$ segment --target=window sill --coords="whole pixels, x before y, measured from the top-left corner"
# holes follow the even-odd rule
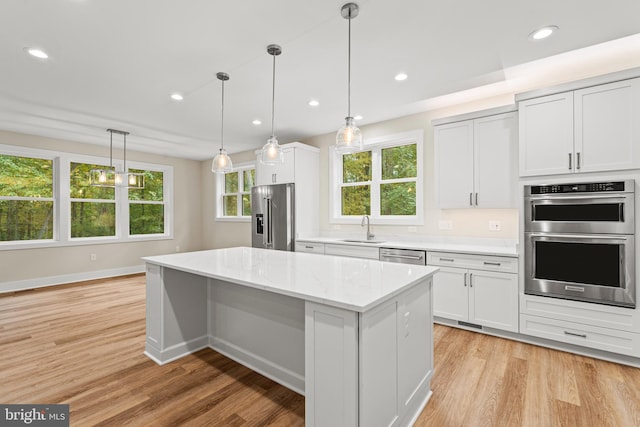
[[[250,222],[251,218],[252,217],[248,216],[246,217],[218,217],[217,216],[216,221],[223,222]]]
[[[146,241],[161,240],[173,240],[173,235],[165,235],[132,236],[126,239],[114,237],[75,238],[67,241],[28,241],[6,242],[0,243],[0,251],[7,250],[36,249],[77,246],[83,246],[109,244],[120,243],[134,243]]]

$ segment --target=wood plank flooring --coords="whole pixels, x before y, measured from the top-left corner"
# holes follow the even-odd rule
[[[124,277],[0,295],[0,403],[70,403],[72,426],[304,426],[304,398],[293,392],[211,350],[205,350],[160,367],[144,356],[145,310],[144,275]],[[415,426],[532,426],[640,426],[640,369],[620,365],[448,327],[435,325],[435,372],[432,382],[433,396]]]

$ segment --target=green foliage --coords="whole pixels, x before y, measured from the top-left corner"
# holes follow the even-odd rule
[[[238,172],[232,172],[224,175],[225,185],[225,194],[237,193],[238,191]]]
[[[223,198],[223,212],[224,216],[237,216],[237,195],[224,195]]]
[[[91,237],[112,236],[116,235],[115,221],[116,217],[116,207],[115,203],[109,202],[71,202],[71,237],[75,238],[82,237]]]
[[[53,202],[49,201],[7,200],[0,200],[0,241],[11,241],[53,239]]]
[[[371,180],[372,176],[372,151],[366,151],[364,152],[360,152],[343,155],[343,182],[347,183],[366,182]]]
[[[370,215],[370,185],[364,185],[362,186],[354,186],[342,187],[342,215]]]
[[[141,173],[144,177],[144,189],[128,189],[128,197],[130,201],[163,201],[163,191],[164,189],[163,172],[159,171],[154,171],[135,169],[129,169],[129,173]]]
[[[18,197],[53,198],[53,160],[13,156],[0,154],[0,196]]]
[[[251,199],[250,194],[243,194],[242,197],[243,208],[243,212],[242,215],[245,216],[251,216]]]
[[[416,215],[416,198],[415,193],[416,189],[415,182],[401,182],[399,183],[382,184],[380,187],[381,198],[380,209],[380,215]]]
[[[106,187],[95,187],[89,185],[89,174],[92,169],[108,168],[107,166],[101,165],[70,162],[70,197],[78,199],[109,200],[115,200],[115,189]]]
[[[382,179],[385,180],[391,179],[412,178],[417,177],[417,146],[415,143],[410,145],[404,145],[390,148],[382,149]]]
[[[129,208],[130,214],[130,218],[129,231],[130,235],[153,234],[160,234],[164,233],[164,204],[154,204],[132,203]]]
[[[251,190],[251,186],[252,188],[255,184],[255,169],[248,169],[243,171],[243,192],[249,193]]]

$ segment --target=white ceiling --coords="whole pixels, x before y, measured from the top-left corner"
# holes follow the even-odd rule
[[[107,127],[131,132],[128,142],[131,149],[193,159],[211,158],[220,144],[220,83],[214,75],[221,70],[231,75],[225,86],[225,146],[231,153],[260,147],[270,135],[272,59],[265,46],[277,42],[284,49],[276,64],[276,134],[282,143],[331,132],[342,124],[347,108],[347,22],[339,13],[344,0],[256,0],[234,1],[202,0],[0,0],[0,129],[22,132],[96,144],[108,144]],[[352,113],[363,115],[362,125],[424,110],[444,95],[504,83],[521,64],[633,35],[631,53],[640,55],[640,0],[487,0],[483,1],[361,0],[359,16],[352,21]],[[552,24],[561,28],[552,38],[534,43],[527,34],[539,27]],[[51,57],[46,61],[37,60],[24,53],[25,46],[45,49]],[[397,82],[392,77],[401,70],[410,76],[405,82]],[[171,101],[169,94],[179,91],[186,96],[182,102]],[[315,109],[306,104],[311,97],[321,102]],[[255,117],[264,121],[260,127],[250,124]]]

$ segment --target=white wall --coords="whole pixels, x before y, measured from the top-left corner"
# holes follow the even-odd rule
[[[202,229],[201,180],[200,162],[150,154],[127,151],[127,159],[174,166],[174,239],[137,242],[98,244],[32,249],[0,250],[0,291],[7,288],[1,285],[48,282],[53,283],[59,278],[63,281],[103,276],[102,272],[141,270],[143,266],[141,257],[175,252],[178,245],[183,252],[203,249]],[[10,132],[0,131],[0,144],[29,147],[54,151],[108,157],[108,148],[100,146],[72,142]],[[96,261],[90,261],[90,254],[96,254]]]

